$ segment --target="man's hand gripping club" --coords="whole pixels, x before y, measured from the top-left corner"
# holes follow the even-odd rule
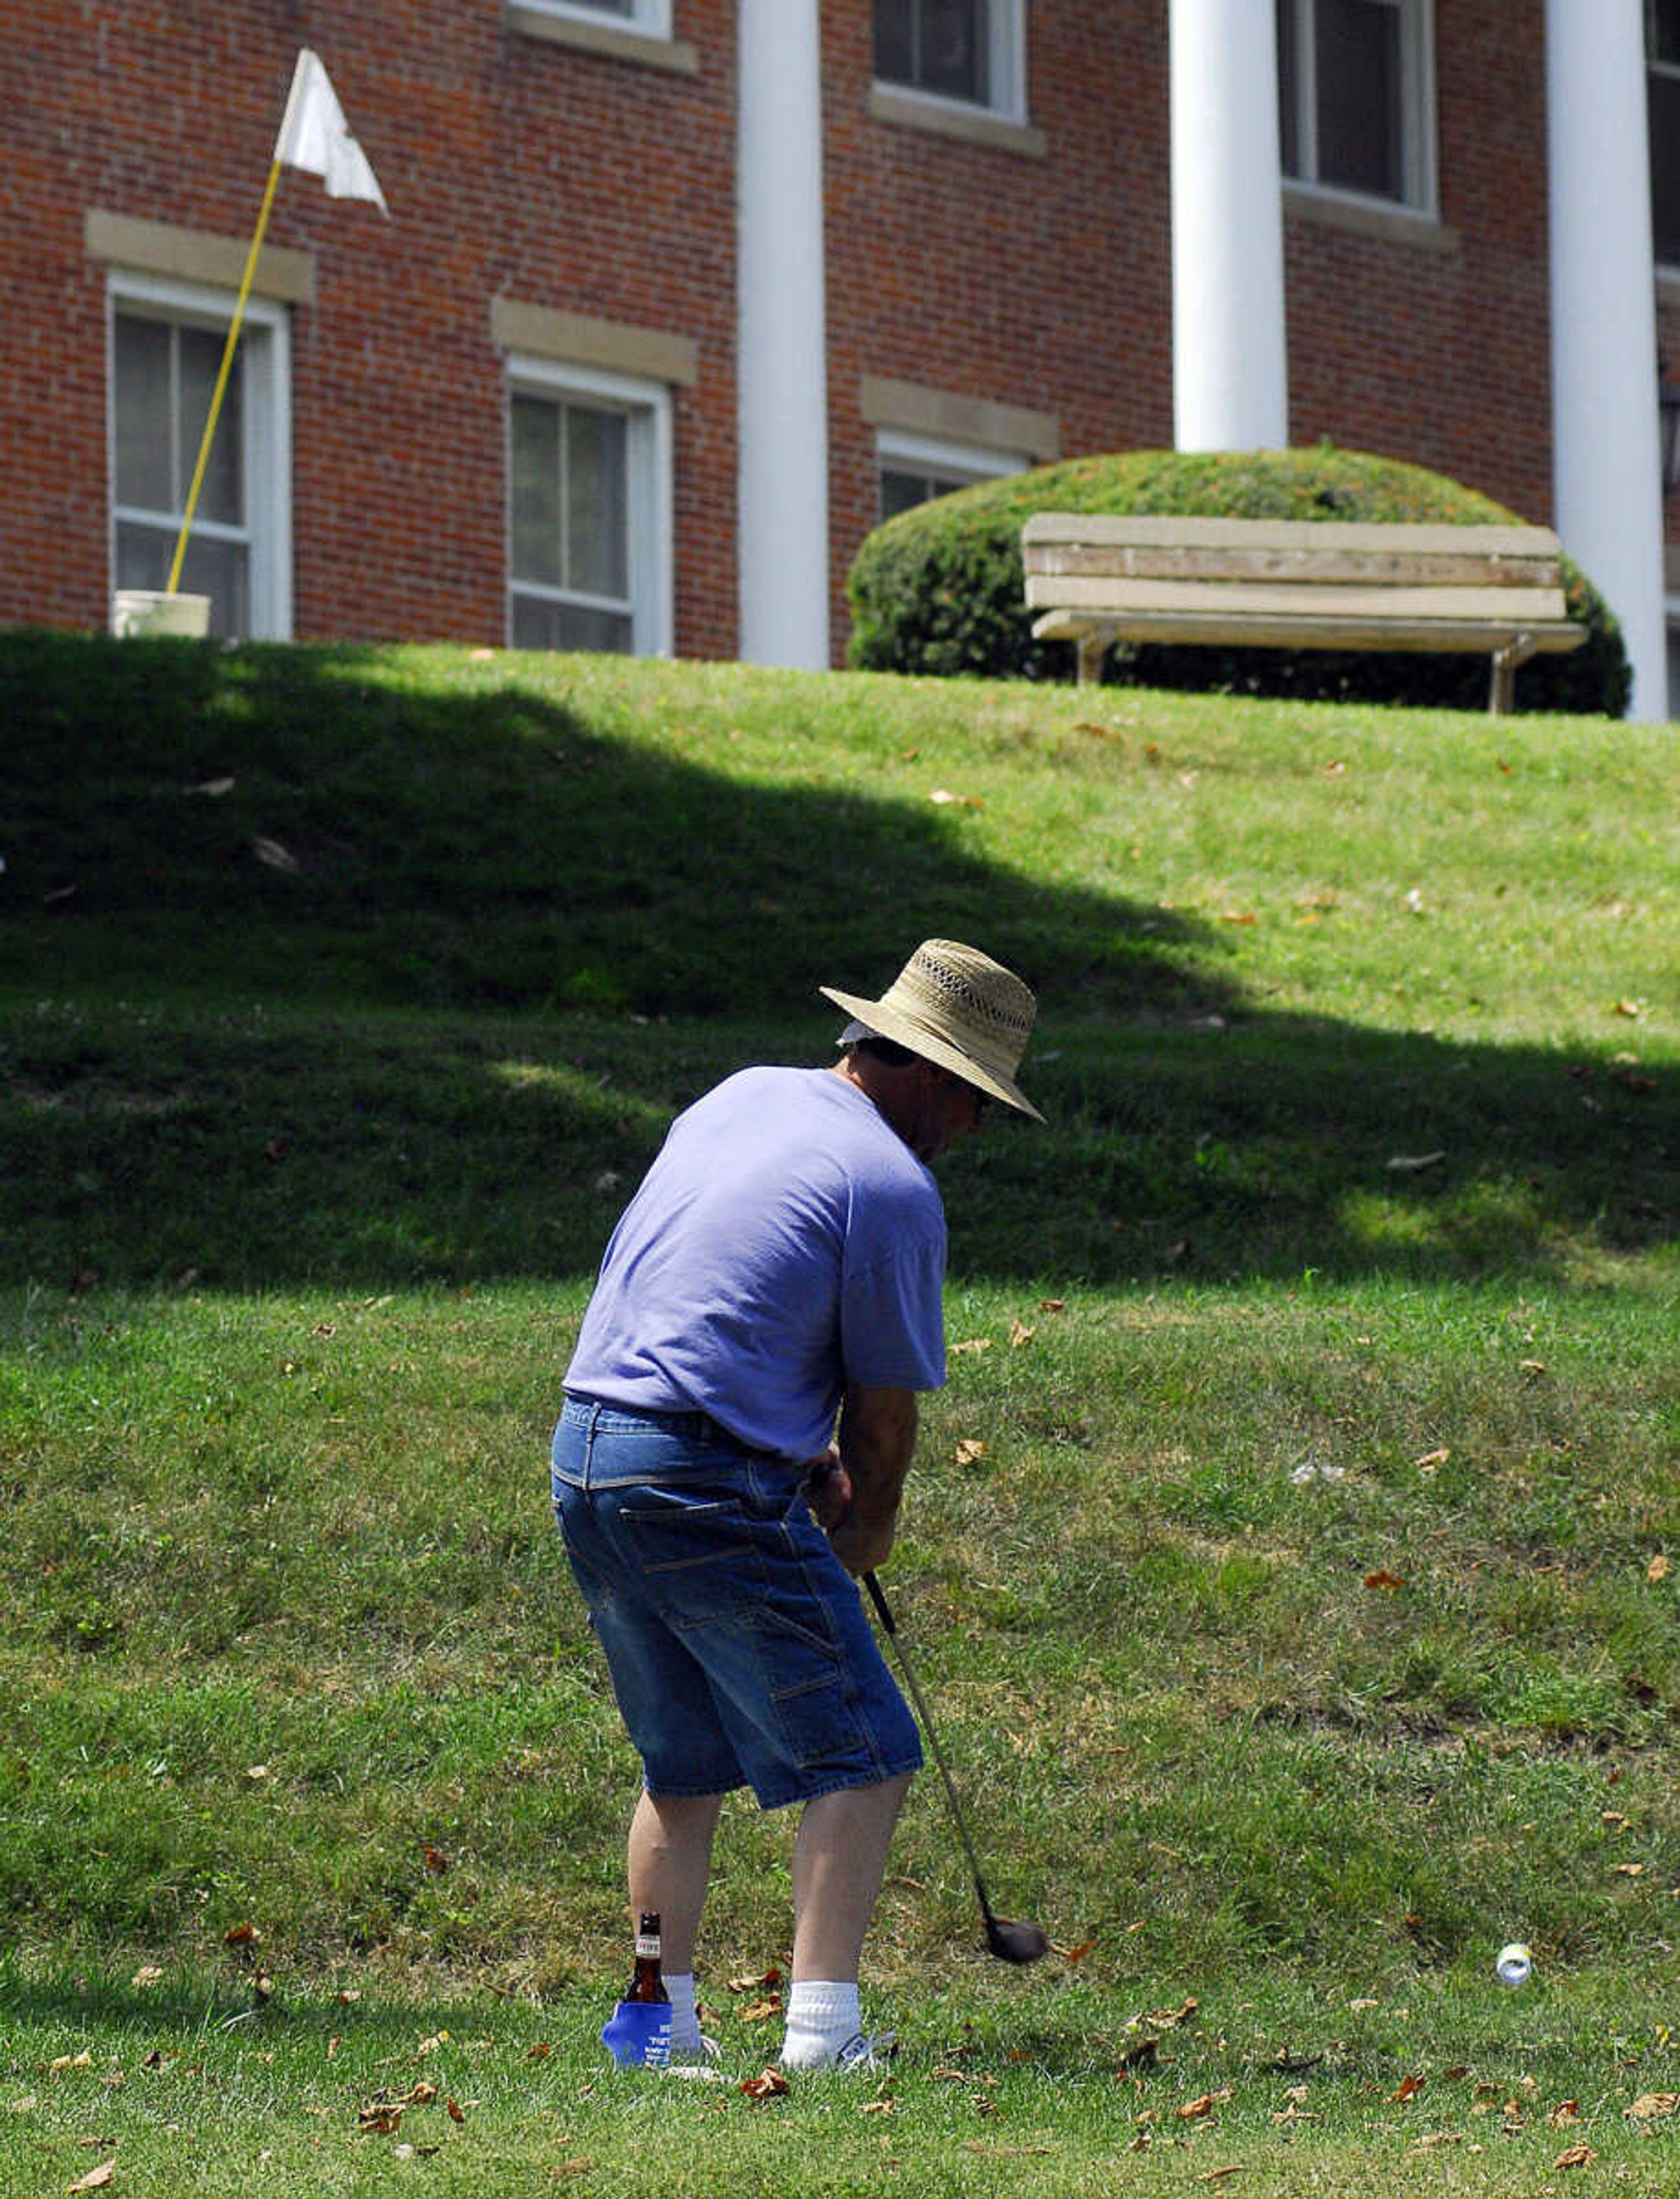
[[[814,1514],[846,1571],[858,1577],[883,1563],[892,1546],[903,1490],[915,1444],[918,1422],[917,1398],[912,1391],[850,1385],[844,1394],[837,1441],[805,1468],[805,1485]]]

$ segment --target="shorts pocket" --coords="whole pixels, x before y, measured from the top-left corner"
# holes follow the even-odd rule
[[[628,1563],[671,1621],[679,1625],[748,1611],[758,1603],[761,1594],[761,1572],[753,1526],[737,1497],[703,1496],[675,1489],[640,1486],[615,1508],[615,1538]]]
[[[803,1771],[817,1763],[849,1759],[869,1747],[867,1734],[857,1715],[852,1677],[846,1669],[842,1645],[778,1610],[766,1607],[758,1616],[770,1709],[787,1757]]]

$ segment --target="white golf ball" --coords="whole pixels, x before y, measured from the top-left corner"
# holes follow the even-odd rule
[[[1500,1982],[1509,1987],[1521,1986],[1530,1980],[1532,1969],[1532,1959],[1529,1948],[1523,1943],[1511,1943],[1503,1947],[1497,1958],[1496,1969]]]

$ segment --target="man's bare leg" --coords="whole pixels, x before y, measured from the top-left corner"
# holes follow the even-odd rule
[[[708,1886],[712,1842],[723,1799],[720,1795],[697,1797],[656,1797],[643,1792],[633,1816],[627,1844],[630,1904],[637,1918],[644,1911],[658,1911],[661,1920],[662,1963],[666,1973],[692,1974],[698,1927]]]
[[[857,1981],[863,1945],[877,1903],[893,1829],[912,1775],[903,1774],[869,1786],[841,1789],[815,1798],[806,1805],[794,1846],[792,1866],[795,1929],[792,1980]]]

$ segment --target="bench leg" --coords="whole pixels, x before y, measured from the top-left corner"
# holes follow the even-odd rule
[[[1493,652],[1489,708],[1491,715],[1509,715],[1514,707],[1514,675],[1517,669],[1537,652],[1537,645],[1528,633],[1516,635],[1509,645]]]
[[[1076,642],[1078,685],[1100,684],[1102,665],[1107,645],[1106,638],[1100,634],[1084,634]]]

